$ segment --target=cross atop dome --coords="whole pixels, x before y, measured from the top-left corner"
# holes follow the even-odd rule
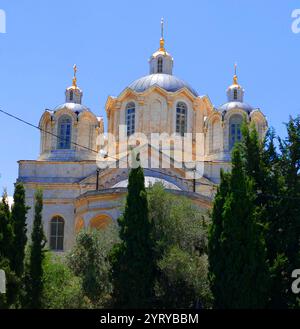
[[[237,69],[237,63],[235,63],[234,66],[234,71],[235,73],[233,79],[233,83],[234,85],[238,85]]]
[[[81,104],[82,98],[82,94],[83,94],[81,90],[77,85],[77,71],[78,69],[76,64],[74,64],[73,67],[73,73],[72,86],[71,86],[67,88],[65,93],[66,97],[66,102],[69,103]]]
[[[164,38],[164,20],[165,19],[161,18],[161,34],[160,43],[160,47],[159,51],[165,52],[164,43],[165,43]]]
[[[237,69],[237,65],[235,62],[234,69],[233,84],[227,89],[227,93],[228,101],[231,102],[243,102],[244,94],[244,89],[240,86],[238,82]]]
[[[72,82],[73,87],[76,89],[77,87],[77,79],[76,75],[77,71],[77,66],[75,63],[73,66],[74,74]]]
[[[160,46],[158,50],[152,55],[149,61],[150,65],[150,74],[167,74],[172,75],[173,65],[173,59],[171,55],[167,52],[165,48],[164,29],[164,20],[162,17],[161,22],[161,31]]]

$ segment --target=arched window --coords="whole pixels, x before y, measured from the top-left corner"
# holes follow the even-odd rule
[[[238,96],[238,94],[237,89],[234,89],[234,100],[237,100]]]
[[[162,73],[163,69],[163,60],[160,56],[158,59],[157,66],[157,73]]]
[[[51,219],[50,226],[50,249],[53,250],[58,251],[62,251],[64,248],[64,220],[61,216],[56,216]]]
[[[70,101],[74,100],[73,99],[73,90],[70,90]]]
[[[230,122],[229,145],[231,150],[236,142],[240,142],[242,138],[241,129],[242,121],[242,117],[239,115],[234,115],[230,118]]]
[[[220,120],[217,118],[212,122],[211,131],[211,150],[212,152],[217,151],[220,149],[221,141],[221,136],[222,132]]]
[[[132,102],[131,102],[127,104],[126,109],[126,118],[127,132],[127,136],[129,136],[135,133],[135,104]]]
[[[60,149],[70,149],[71,145],[71,133],[72,121],[70,117],[66,115],[60,118],[58,122],[58,136],[59,136],[58,140],[58,144],[57,148]]]
[[[187,107],[185,103],[181,102],[179,102],[176,107],[176,133],[179,133],[182,137],[187,131]]]

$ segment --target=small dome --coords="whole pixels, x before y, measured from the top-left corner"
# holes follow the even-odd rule
[[[82,93],[82,90],[76,86],[73,85],[65,89],[67,90],[71,90],[78,91],[80,93]]]
[[[221,106],[220,105],[219,111],[229,111],[233,109],[241,109],[248,113],[250,113],[253,109],[253,107],[246,103],[242,102],[235,102],[234,101],[226,103]]]
[[[219,107],[219,111],[225,112],[229,111],[233,109],[239,109],[243,110],[248,113],[250,113],[253,109],[253,107],[248,104],[244,102],[244,95],[245,91],[242,86],[238,83],[237,69],[237,65],[235,64],[234,68],[235,68],[232,85],[229,86],[227,90],[227,94],[228,102],[224,104]]]
[[[151,59],[154,58],[155,58],[159,56],[167,56],[172,58],[171,53],[170,55],[167,51],[159,49],[160,50],[158,50],[152,54]]]
[[[86,111],[90,112],[90,110],[85,106],[81,104],[73,103],[65,103],[58,106],[54,109],[54,112],[64,109],[70,110],[76,113],[80,113]]]
[[[169,92],[175,92],[184,88],[186,88],[196,97],[198,97],[198,93],[188,84],[184,81],[172,75],[159,73],[160,74],[153,74],[145,76],[136,80],[132,83],[129,86],[129,88],[137,92],[143,92],[150,88],[151,87],[156,85]]]
[[[228,87],[227,91],[234,90],[238,89],[236,90],[242,90],[243,89],[240,85],[236,84],[232,84],[232,85]]]

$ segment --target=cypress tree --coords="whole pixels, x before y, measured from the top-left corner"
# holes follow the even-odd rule
[[[13,256],[11,259],[11,267],[18,277],[21,278],[24,272],[24,268],[25,248],[27,241],[26,231],[27,232],[26,216],[28,208],[25,204],[25,190],[23,184],[18,182],[15,186],[14,197],[14,204],[12,208],[12,221],[14,237]]]
[[[222,235],[224,228],[224,224],[222,215],[224,208],[224,206],[229,189],[230,178],[230,174],[225,173],[221,169],[221,183],[218,187],[217,193],[214,201],[212,215],[212,224],[209,230],[208,245],[209,267],[209,278],[211,285],[211,289],[214,296],[220,296],[217,298],[215,298],[215,308],[222,308],[221,302],[226,297],[222,295],[223,290],[222,288],[223,282],[219,280],[219,275],[223,270],[226,266],[226,256],[222,247]]]
[[[299,203],[300,197],[300,115],[296,119],[291,118],[287,125],[287,137],[283,140],[279,139],[280,149],[281,152],[279,160],[284,187],[281,197],[282,225],[280,228],[280,244],[285,261],[282,273],[283,273],[282,278],[283,286],[281,290],[286,291],[282,299],[286,304],[280,305],[286,307],[297,307],[297,296],[290,292],[290,281],[289,279],[293,270],[300,267],[300,201]]]
[[[13,243],[13,235],[10,217],[11,216],[7,198],[7,193],[4,191],[1,204],[0,202],[0,269],[4,270],[6,274],[6,295],[0,295],[0,308],[8,308],[16,302],[18,294],[18,290],[17,279],[15,275],[11,270],[10,260],[12,259],[12,250],[11,250]]]
[[[154,275],[155,269],[153,251],[153,243],[151,235],[152,226],[149,220],[148,209],[148,204],[144,181],[143,169],[139,167],[130,171],[129,177],[128,192],[124,214],[119,220],[121,243],[115,246],[111,254],[112,273],[114,306],[120,308],[150,308],[153,302],[154,280]]]
[[[284,141],[279,138],[279,142],[281,154],[279,156],[274,143],[275,137],[275,132],[271,129],[267,135],[264,144],[260,143],[256,129],[249,130],[248,126],[244,126],[243,131],[243,153],[245,160],[245,169],[247,173],[253,180],[256,193],[256,204],[260,209],[260,221],[264,226],[268,262],[270,267],[270,277],[269,308],[287,308],[292,307],[297,304],[296,296],[290,293],[290,287],[291,283],[290,276],[292,271],[300,266],[299,252],[300,246],[299,242],[300,230],[300,210],[298,198],[300,189],[299,184],[300,154],[300,118],[292,119],[292,117],[287,125],[287,137]]]
[[[295,266],[300,265],[298,260],[299,256],[300,242],[299,238],[300,234],[300,204],[299,200],[300,196],[300,116],[295,119],[291,118],[287,125],[287,130],[288,136],[284,141],[280,140],[281,160],[281,166],[285,184],[285,205],[284,209],[286,229],[286,254],[290,262]]]
[[[267,251],[267,257],[269,268],[270,283],[269,288],[269,300],[268,307],[273,308],[284,308],[288,307],[289,281],[287,267],[287,260],[285,254],[285,240],[284,233],[286,224],[285,220],[283,192],[283,178],[280,167],[279,159],[274,142],[275,136],[275,132],[271,129],[267,134],[264,143],[260,141],[256,130],[253,125],[249,131],[249,126],[244,125],[242,146],[245,169],[247,173],[253,180],[255,193],[255,204],[260,210],[260,218],[257,220],[264,226],[264,234]]]
[[[9,260],[11,260],[13,255],[12,251],[13,241],[13,232],[11,222],[11,214],[8,203],[7,194],[5,190],[2,197],[2,201],[0,204],[0,256]]]
[[[236,146],[233,151],[232,158],[232,173],[225,176],[223,175],[220,187],[218,191],[212,215],[213,222],[210,235],[209,248],[210,253],[209,258],[210,264],[212,289],[215,300],[215,306],[218,308],[264,308],[267,302],[268,268],[266,263],[265,246],[261,230],[257,222],[259,217],[259,211],[255,204],[255,197],[252,180],[247,176],[242,163],[240,148]]]
[[[37,190],[35,196],[35,210],[33,226],[31,237],[30,253],[30,257],[28,267],[26,270],[26,297],[27,307],[35,309],[41,308],[41,300],[43,289],[43,271],[44,249],[46,241],[43,229],[42,215],[43,203],[43,196],[41,190]]]

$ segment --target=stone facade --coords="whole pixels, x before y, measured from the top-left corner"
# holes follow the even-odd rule
[[[185,82],[173,75],[173,58],[165,51],[163,37],[160,42],[160,48],[150,57],[150,74],[135,81],[123,90],[118,97],[108,97],[106,105],[108,139],[103,137],[104,130],[103,119],[98,117],[82,104],[82,91],[77,87],[76,66],[72,86],[66,89],[66,102],[52,110],[46,110],[42,116],[39,125],[41,132],[41,146],[39,158],[35,161],[25,160],[19,161],[19,175],[18,180],[24,183],[26,190],[26,202],[31,208],[28,214],[28,232],[32,229],[34,194],[37,188],[43,188],[44,198],[43,221],[50,248],[56,251],[68,251],[74,243],[77,232],[84,227],[92,227],[100,229],[120,216],[128,180],[128,167],[121,164],[128,160],[128,145],[139,145],[139,155],[151,155],[151,160],[160,164],[155,170],[145,166],[146,185],[160,180],[173,194],[187,196],[204,211],[210,208],[216,187],[220,180],[220,169],[230,170],[230,155],[233,144],[241,139],[240,126],[243,120],[254,123],[261,139],[267,130],[267,122],[262,112],[252,107],[244,102],[244,90],[238,83],[236,73],[232,84],[227,90],[227,103],[217,108],[213,106],[208,96],[201,96]],[[169,150],[162,145],[148,142],[154,133],[172,136],[191,134],[191,146],[179,151],[174,147]],[[104,147],[106,159],[116,157],[119,167],[106,166],[99,168],[99,155]],[[189,159],[196,164],[192,171],[185,166],[176,166],[179,158]],[[164,166],[165,158],[171,159],[172,167]],[[142,134],[146,139],[133,137],[133,132]],[[194,179],[186,179],[189,172],[194,172]],[[124,126],[125,140],[119,137]]]

